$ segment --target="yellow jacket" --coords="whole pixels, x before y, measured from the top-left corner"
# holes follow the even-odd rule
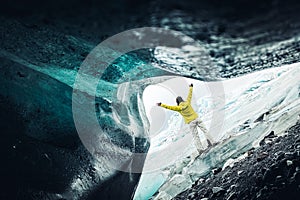
[[[192,121],[198,117],[198,115],[194,110],[191,105],[192,94],[193,88],[194,87],[190,86],[189,91],[189,93],[186,101],[182,102],[177,106],[170,106],[165,104],[161,104],[161,107],[163,107],[170,110],[177,111],[182,115],[186,124],[188,124]]]

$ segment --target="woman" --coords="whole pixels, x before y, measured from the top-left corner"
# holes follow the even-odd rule
[[[189,124],[190,129],[193,135],[195,145],[200,155],[204,150],[201,142],[197,129],[198,126],[204,134],[206,138],[208,143],[208,147],[210,147],[214,142],[213,138],[212,138],[201,119],[199,118],[197,113],[194,110],[191,105],[192,94],[193,88],[193,84],[191,84],[190,83],[188,96],[186,101],[184,101],[180,95],[176,99],[177,106],[170,106],[165,104],[159,103],[157,103],[157,105],[167,109],[179,112],[182,116],[183,117],[186,124]]]

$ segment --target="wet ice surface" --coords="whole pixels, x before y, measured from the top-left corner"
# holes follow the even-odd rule
[[[144,171],[135,195],[135,199],[146,199],[152,196],[156,191],[156,198],[163,197],[169,198],[173,197],[187,188],[202,175],[207,174],[213,167],[222,167],[227,160],[238,156],[254,146],[258,146],[258,142],[266,135],[273,131],[278,135],[284,134],[286,129],[296,123],[300,108],[299,93],[300,82],[299,78],[300,72],[299,63],[278,68],[270,69],[246,75],[241,77],[228,80],[222,82],[224,89],[224,94],[220,94],[211,99],[214,87],[209,84],[215,84],[212,82],[206,83],[190,79],[178,78],[145,89],[144,96],[144,100],[147,114],[150,119],[150,124],[155,122],[156,117],[151,119],[151,109],[155,102],[161,102],[168,103],[172,105],[177,94],[184,96],[188,92],[183,90],[185,86],[187,90],[188,83],[194,83],[193,102],[194,106],[215,139],[221,143],[214,147],[204,155],[199,156],[195,161],[191,161],[195,155],[196,150],[192,141],[192,136],[187,130],[187,126],[183,124],[181,117],[176,112],[166,111],[163,119],[165,119],[165,123],[160,123],[160,127],[156,127],[150,132],[151,144],[144,166]],[[224,116],[224,118],[219,118],[217,122],[212,122],[214,116]],[[183,85],[183,88],[176,89],[174,82],[178,85]],[[177,91],[182,89],[181,95]],[[166,97],[159,98],[159,94]],[[224,98],[221,97],[225,94]]]

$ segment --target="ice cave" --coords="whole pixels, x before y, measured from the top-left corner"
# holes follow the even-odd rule
[[[94,0],[69,0],[63,1],[14,0],[0,2],[0,120],[1,140],[0,151],[2,158],[0,174],[1,178],[0,199],[35,200],[179,200],[183,199],[204,200],[232,200],[236,199],[265,200],[297,199],[300,194],[300,41],[300,3],[295,0],[268,0],[264,1],[246,0],[205,0],[197,1],[151,0],[147,1],[127,0],[100,1]],[[160,102],[174,106],[177,95],[186,98],[191,82],[193,86],[192,106],[217,143],[208,149],[204,135],[199,134],[206,150],[198,156],[191,132],[179,113],[155,105]]]

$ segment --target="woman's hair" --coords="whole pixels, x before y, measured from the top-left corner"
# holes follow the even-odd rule
[[[178,106],[181,102],[185,102],[184,101],[181,96],[179,96],[176,98],[176,102]]]

